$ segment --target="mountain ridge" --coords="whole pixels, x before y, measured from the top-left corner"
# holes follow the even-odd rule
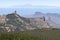
[[[38,29],[45,28],[49,28],[48,24],[47,23],[46,21],[45,23],[45,18],[44,17],[40,18],[29,18],[21,17],[20,14],[19,16],[15,10],[14,12],[13,12],[10,14],[4,15],[0,17],[1,18],[0,21],[0,30],[2,30],[2,32],[6,32],[4,31],[9,32],[21,31],[30,30]]]

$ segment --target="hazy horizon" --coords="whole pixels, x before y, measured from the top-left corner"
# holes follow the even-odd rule
[[[16,6],[22,6],[26,5],[39,6],[51,6],[60,7],[59,3],[60,5],[60,0],[0,0],[0,8],[8,8]],[[2,5],[1,6],[1,4],[2,4]]]
[[[39,7],[41,8],[0,8],[0,15],[4,14],[8,14],[11,13],[16,10],[18,14],[23,16],[26,15],[31,15],[35,13],[36,12],[49,13],[53,13],[60,14],[60,8],[54,8],[56,9],[52,8],[48,9],[50,8],[43,8]]]
[[[50,13],[55,13],[60,14],[60,7],[59,3],[60,5],[60,0],[0,0],[0,14],[5,14],[13,12],[15,10],[17,10],[18,14],[20,14],[24,16],[25,15],[30,15],[35,13],[33,12],[37,12]]]

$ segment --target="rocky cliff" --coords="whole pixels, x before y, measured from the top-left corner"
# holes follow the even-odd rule
[[[44,28],[50,28],[49,24],[45,21],[45,17],[37,18],[28,18],[22,17],[16,13],[16,11],[13,12],[13,13],[5,15],[0,16],[0,32],[15,32],[22,31],[31,30]]]

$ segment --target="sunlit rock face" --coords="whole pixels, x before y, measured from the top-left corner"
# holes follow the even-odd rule
[[[5,23],[6,15],[2,15],[1,17],[0,15],[0,23]]]
[[[1,16],[0,15],[0,19],[1,23],[0,21],[0,27],[3,31],[4,33],[4,31],[9,32],[15,32],[22,31],[31,30],[44,28],[50,28],[50,26],[48,22],[46,20],[44,16],[39,18],[26,18],[19,15],[18,15],[16,11],[15,11],[10,14],[5,15]],[[3,25],[2,26],[2,24],[3,24]]]

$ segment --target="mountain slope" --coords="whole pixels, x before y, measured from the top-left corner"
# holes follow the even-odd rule
[[[13,32],[22,31],[31,30],[44,28],[49,28],[50,27],[46,21],[45,23],[45,17],[37,18],[28,18],[22,17],[15,12],[17,11],[14,12],[10,14],[4,15],[0,17],[1,18],[0,21],[0,30],[2,30],[2,32]]]

